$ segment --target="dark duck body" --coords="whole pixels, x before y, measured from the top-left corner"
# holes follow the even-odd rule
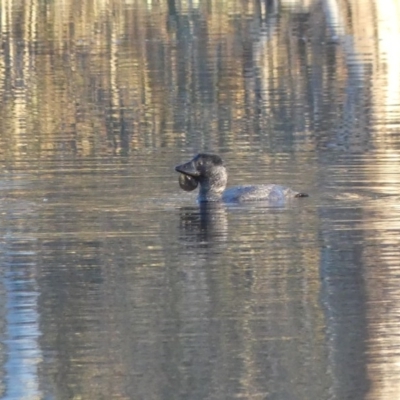
[[[179,181],[181,188],[188,191],[193,190],[200,185],[198,199],[201,202],[214,201],[234,202],[257,201],[263,201],[280,202],[291,198],[308,197],[307,194],[295,191],[287,187],[275,184],[251,185],[238,186],[226,189],[227,181],[227,172],[222,160],[218,155],[200,153],[190,161],[175,167],[176,171],[181,173]]]

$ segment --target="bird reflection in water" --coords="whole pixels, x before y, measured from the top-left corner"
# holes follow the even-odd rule
[[[227,238],[228,227],[227,212],[225,205],[219,202],[205,202],[194,206],[182,207],[180,210],[180,230],[182,234],[182,241],[186,243],[189,247],[201,247],[210,248],[225,242]]]

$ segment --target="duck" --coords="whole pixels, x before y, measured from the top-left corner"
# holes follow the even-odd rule
[[[179,182],[181,188],[187,191],[195,190],[199,186],[198,202],[202,203],[205,202],[221,201],[227,203],[240,203],[250,201],[258,201],[281,202],[293,198],[301,198],[308,197],[308,194],[296,191],[284,186],[277,184],[245,185],[227,188],[228,174],[222,159],[218,154],[199,153],[189,161],[175,167],[175,171],[180,173]]]

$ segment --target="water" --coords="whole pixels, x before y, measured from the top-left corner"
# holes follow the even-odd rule
[[[200,2],[172,1],[157,3],[139,0],[120,2],[9,2],[0,4],[0,167],[0,392],[3,399],[339,399],[396,399],[400,390],[399,291],[400,200],[399,153],[400,98],[399,15],[396,1],[351,0],[345,8],[335,1],[218,1]],[[195,194],[181,191],[173,167],[200,151],[212,151],[223,156],[228,168],[229,184],[277,182],[311,195],[277,208],[266,204],[197,206]]]

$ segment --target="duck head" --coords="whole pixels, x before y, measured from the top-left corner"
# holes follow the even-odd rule
[[[202,201],[218,200],[221,196],[226,187],[227,181],[227,174],[221,158],[217,155],[201,153],[196,155],[193,159],[183,164],[176,166],[175,170],[180,173],[189,177],[190,177],[190,187],[194,188],[190,190],[195,190],[195,184],[193,181],[200,185],[199,196],[199,200]]]

